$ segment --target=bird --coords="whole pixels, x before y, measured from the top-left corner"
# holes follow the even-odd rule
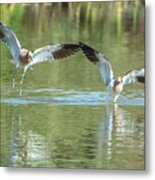
[[[93,63],[97,68],[98,69],[103,80],[105,84],[106,88],[106,92],[114,97],[113,101],[116,102],[120,94],[123,90],[124,85],[138,82],[143,83],[145,83],[145,69],[143,68],[131,70],[127,72],[122,76],[117,76],[119,77],[115,78],[114,75],[110,61],[101,53],[89,46],[81,42],[79,42],[79,45],[82,51],[89,61]]]
[[[79,51],[80,49],[78,44],[66,43],[60,43],[49,45],[39,48],[35,50],[30,50],[22,47],[17,37],[13,31],[5,24],[1,22],[0,23],[0,38],[1,40],[8,48],[13,57],[13,62],[16,66],[17,68],[19,67],[23,67],[24,69],[20,83],[21,85],[23,82],[23,80],[27,70],[33,66],[34,65],[38,63],[49,61],[52,61],[62,59],[72,55]]]

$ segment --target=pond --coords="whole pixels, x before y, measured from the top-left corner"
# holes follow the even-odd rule
[[[17,68],[9,62],[12,58],[10,52],[4,44],[0,41],[1,49],[0,54],[1,68],[1,166],[18,167],[40,167],[63,168],[82,168],[105,169],[120,169],[143,170],[145,167],[144,156],[145,144],[144,140],[145,130],[145,114],[144,107],[145,103],[144,84],[132,84],[125,87],[116,104],[106,100],[105,86],[98,71],[93,64],[89,62],[81,52],[61,61],[49,62],[36,64],[33,69],[28,71],[25,77],[23,85],[23,94],[19,97],[19,83],[23,69]],[[144,67],[144,6],[140,1],[135,2],[107,2],[65,3],[27,4],[7,4],[1,5],[1,21],[8,25],[15,33],[20,41],[23,47],[33,50],[49,44],[62,43],[74,43],[83,42],[93,47],[106,56],[110,61],[116,76],[122,75],[130,70]],[[13,79],[15,76],[15,87],[13,87]]]

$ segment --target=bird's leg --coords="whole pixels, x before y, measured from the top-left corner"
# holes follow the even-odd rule
[[[22,87],[24,79],[27,69],[27,67],[25,67],[20,81],[20,87],[19,96],[22,96]]]

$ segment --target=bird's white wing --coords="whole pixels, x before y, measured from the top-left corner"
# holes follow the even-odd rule
[[[107,59],[108,58],[106,58],[101,54],[100,53],[96,55],[98,57],[99,61],[99,62],[96,63],[96,65],[100,72],[102,78],[106,84],[107,85],[110,83],[113,78],[113,73],[111,65]]]
[[[6,45],[10,51],[14,59],[16,64],[18,63],[18,60],[17,60],[20,53],[21,47],[20,43],[19,42],[19,41],[14,33],[11,29],[1,22],[0,23],[0,38]]]
[[[123,83],[126,84],[134,83],[138,82],[145,83],[145,70],[143,69],[136,69],[138,70],[133,70],[126,73],[123,77]]]
[[[113,73],[111,65],[107,59],[104,55],[98,52],[94,49],[88,46],[83,43],[80,43],[80,46],[82,50],[85,55],[89,60],[90,61],[97,67],[100,73],[102,78],[104,81],[106,85],[106,86],[110,83],[113,78]]]
[[[32,60],[29,64],[28,66],[31,66],[38,63],[42,62],[55,60],[60,59],[62,59],[74,54],[75,53],[80,50],[79,45],[71,44],[56,44],[54,45],[48,45],[39,49],[36,49],[32,54]]]

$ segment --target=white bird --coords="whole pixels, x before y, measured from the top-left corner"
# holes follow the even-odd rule
[[[33,51],[26,49],[21,47],[20,43],[15,34],[10,28],[1,22],[0,23],[0,38],[6,45],[10,51],[12,55],[14,60],[14,65],[15,63],[16,67],[24,67],[24,71],[22,75],[22,77],[20,83],[21,85],[23,82],[23,80],[27,70],[33,65],[41,62],[57,60],[58,59],[62,59],[74,54],[75,53],[80,50],[79,45],[71,44],[60,44],[48,45],[41,48],[37,49]]]
[[[94,49],[90,47],[83,43],[79,43],[79,45],[85,55],[88,59],[90,61],[97,67],[106,86],[106,91],[110,94],[114,95],[114,102],[116,102],[118,97],[123,89],[123,86],[127,84],[139,82],[141,83],[145,83],[145,71],[143,68],[130,71],[124,74],[122,77],[120,75],[118,78],[114,78],[113,71],[110,63],[108,60],[105,56]]]

